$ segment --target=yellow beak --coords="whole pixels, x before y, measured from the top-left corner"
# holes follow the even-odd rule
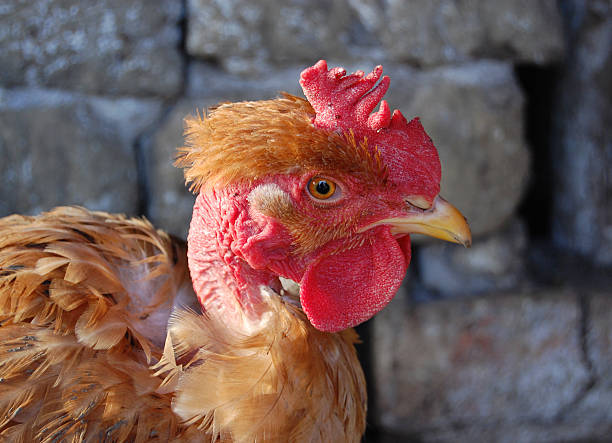
[[[423,234],[444,240],[461,244],[466,247],[471,246],[471,232],[465,218],[455,207],[439,196],[437,196],[434,201],[432,206],[425,210],[418,210],[406,216],[380,220],[360,230],[363,231],[381,225],[387,225],[391,226],[391,234],[412,234],[414,233]]]

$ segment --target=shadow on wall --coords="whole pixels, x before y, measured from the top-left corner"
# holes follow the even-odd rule
[[[612,428],[611,316],[612,216],[612,7],[608,1],[510,2],[478,0],[467,5],[441,0],[232,1],[180,0],[104,0],[88,7],[52,0],[28,2],[14,1],[0,6],[0,184],[0,216],[15,212],[36,213],[65,204],[150,217],[158,226],[185,237],[194,200],[171,162],[181,141],[182,117],[222,101],[268,98],[282,90],[300,95],[297,81],[300,70],[322,58],[351,70],[369,70],[382,63],[393,81],[386,99],[407,116],[419,115],[440,152],[443,168],[442,193],[466,214],[474,231],[474,246],[470,250],[418,240],[410,273],[392,308],[362,327],[364,364],[370,380],[371,411],[369,441],[547,441],[607,438]]]

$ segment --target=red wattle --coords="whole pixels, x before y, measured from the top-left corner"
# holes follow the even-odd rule
[[[409,235],[405,235],[397,240],[401,249],[404,254],[406,265],[406,267],[408,267],[410,263],[411,259],[411,238]]]
[[[391,235],[388,228],[381,227],[363,234],[368,237],[362,246],[338,253],[325,256],[308,267],[301,282],[300,298],[303,309],[312,325],[321,331],[336,332],[354,326],[370,318],[386,306],[398,290],[407,269],[408,259],[399,244]]]

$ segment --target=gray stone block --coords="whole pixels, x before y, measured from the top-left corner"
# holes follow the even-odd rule
[[[588,344],[593,367],[594,375],[604,384],[609,388],[612,396],[612,288],[607,292],[596,292],[590,295],[589,306],[590,322],[587,334]],[[612,411],[606,411],[610,416],[612,420]]]
[[[555,174],[555,183],[553,199],[553,238],[557,245],[566,250],[589,256],[601,264],[612,264],[612,130],[612,45],[612,5],[607,1],[579,2],[569,1],[563,3],[568,7],[567,28],[570,44],[569,54],[558,90],[555,112],[556,127],[553,133],[551,160]]]
[[[399,434],[416,435],[423,441],[451,442],[460,441],[551,441],[573,435],[568,430],[571,426],[559,419],[583,392],[590,380],[589,369],[584,365],[580,339],[580,316],[576,293],[563,289],[548,289],[527,294],[522,293],[409,305],[405,298],[397,298],[373,321],[373,351],[376,418],[383,427]]]
[[[591,429],[590,434],[601,438],[612,435],[612,411],[609,406],[612,402],[612,290],[605,292],[598,291],[588,294],[586,290],[584,295],[588,298],[588,313],[586,327],[586,341],[585,345],[588,352],[586,359],[591,368],[593,383],[584,393],[581,401],[568,413],[569,419]]]
[[[150,100],[120,99],[112,100],[51,91],[31,90],[0,90],[0,200],[0,216],[15,213],[34,214],[61,205],[81,205],[90,209],[137,214],[138,202],[137,166],[134,148],[138,136],[157,119],[161,111],[161,103]]]
[[[478,240],[469,249],[460,247],[454,244],[435,242],[422,246],[418,253],[418,261],[421,279],[424,285],[447,296],[462,295],[470,295],[487,292],[512,289],[525,280],[525,262],[527,247],[526,229],[520,221],[514,219],[505,229]]]
[[[366,28],[378,37],[394,60],[428,66],[447,63],[463,62],[476,58],[489,57],[542,64],[561,58],[563,51],[561,18],[555,0],[533,1],[524,0],[511,2],[484,0],[455,1],[447,0],[419,0],[415,1],[391,0],[348,0],[359,15]]]
[[[369,55],[382,53],[376,50],[376,42],[366,29],[362,28],[358,19],[345,0],[319,0],[307,2],[300,0],[283,1],[279,0],[234,0],[228,1],[188,0],[188,19],[187,50],[189,54],[201,57],[214,57],[220,61],[226,70],[236,73],[249,74],[265,71],[268,63],[283,64],[298,62],[311,65],[321,58],[363,59]]]
[[[182,13],[181,1],[143,0],[105,0],[93,2],[77,2],[66,0],[45,0],[39,1],[16,0],[2,3],[0,9],[0,87],[31,86],[59,88],[89,93],[111,95],[129,95],[172,96],[180,92],[182,77],[182,59],[179,51],[180,35],[179,21]]]
[[[258,100],[275,98],[281,92],[287,92],[294,95],[303,96],[301,88],[298,82],[301,71],[307,66],[303,64],[272,69],[268,67],[257,73],[252,73],[246,77],[226,72],[222,69],[210,63],[198,61],[194,61],[189,64],[188,73],[187,96],[197,99],[203,97],[214,97],[224,101]]]
[[[463,2],[440,0],[401,1],[397,0],[344,0],[322,1],[238,0],[226,1],[188,0],[188,22],[187,51],[194,56],[218,58],[227,70],[244,74],[259,70],[268,63],[288,63],[300,61],[311,64],[320,58],[337,58],[345,61],[371,59],[381,60],[386,59],[426,66],[462,62],[484,57],[543,64],[560,58],[563,52],[560,16],[554,0],[509,2],[478,0]]]

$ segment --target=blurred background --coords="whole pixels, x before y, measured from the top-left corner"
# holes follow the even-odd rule
[[[330,65],[367,71],[381,63],[392,80],[387,100],[409,117],[418,115],[439,150],[443,166],[442,194],[468,217],[475,237],[472,249],[418,241],[406,283],[389,308],[359,329],[365,341],[358,348],[369,379],[370,411],[367,441],[482,442],[612,441],[612,3],[608,0],[514,0],[115,0],[5,0],[0,3],[0,217],[14,212],[35,214],[58,205],[76,204],[99,210],[147,216],[160,227],[185,237],[194,198],[185,190],[181,172],[172,167],[175,148],[181,145],[182,117],[221,101],[271,98],[282,90],[301,95],[297,82],[300,70],[325,57]]]

